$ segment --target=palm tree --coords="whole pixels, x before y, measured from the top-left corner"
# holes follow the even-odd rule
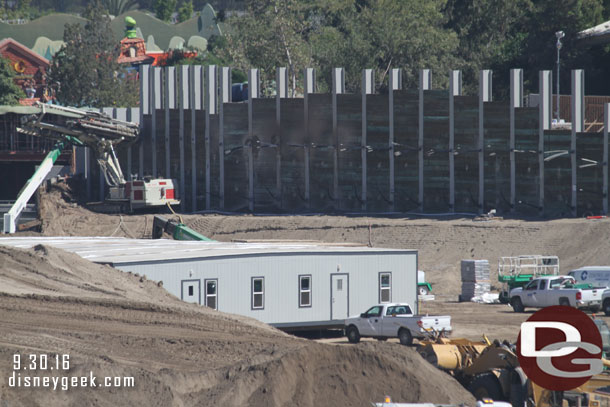
[[[139,5],[137,0],[103,0],[103,4],[106,9],[110,15],[118,16],[130,10],[137,8]]]

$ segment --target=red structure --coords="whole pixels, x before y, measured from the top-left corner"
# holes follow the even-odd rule
[[[19,101],[24,105],[31,105],[34,100],[45,99],[45,74],[50,65],[48,60],[34,52],[27,47],[11,38],[0,41],[0,55],[4,58],[8,59],[12,68],[16,74],[15,80],[16,84],[22,87],[28,98]]]
[[[147,55],[145,41],[140,38],[126,38],[121,39],[120,46],[121,51],[118,59],[118,63],[123,64],[129,64],[133,66],[144,64],[151,64],[154,62],[155,58],[149,55]]]

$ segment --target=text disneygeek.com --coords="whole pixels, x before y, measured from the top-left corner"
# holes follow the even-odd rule
[[[95,376],[91,370],[88,375],[82,376],[75,376],[67,375],[70,368],[70,357],[66,354],[13,354],[13,369],[12,373],[8,378],[8,382],[9,388],[46,388],[65,391],[71,388],[131,388],[135,386],[135,379],[131,376]],[[59,375],[48,376],[44,375],[52,372],[59,373]]]

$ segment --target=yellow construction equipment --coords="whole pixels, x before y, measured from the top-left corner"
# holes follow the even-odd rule
[[[485,398],[510,402],[515,407],[610,407],[610,369],[592,377],[588,382],[576,389],[565,392],[555,392],[544,389],[531,382],[520,368],[514,345],[507,342],[491,341],[484,335],[482,341],[473,341],[461,338],[450,339],[440,337],[429,340],[420,341],[418,351],[428,361],[439,368],[450,373],[479,400]],[[602,334],[604,353],[610,351],[610,336],[607,325],[602,320],[595,320],[596,324]],[[610,360],[603,359],[605,368],[610,368]]]

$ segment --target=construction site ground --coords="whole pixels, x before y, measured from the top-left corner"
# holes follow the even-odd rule
[[[223,314],[177,300],[151,281],[90,262],[48,246],[27,250],[0,248],[0,405],[136,405],[183,406],[198,405],[261,406],[368,405],[388,394],[396,401],[409,402],[463,403],[474,405],[474,398],[449,376],[425,363],[412,348],[400,346],[396,341],[379,342],[370,339],[351,346],[343,337],[313,341],[294,337],[247,318]],[[500,256],[531,254],[559,255],[562,272],[584,265],[610,265],[610,220],[602,219],[520,220],[516,219],[476,222],[468,218],[404,218],[328,216],[272,216],[193,214],[182,216],[188,227],[219,241],[273,239],[371,244],[378,247],[418,249],[419,265],[432,285],[436,300],[421,303],[421,313],[452,315],[453,336],[516,340],[520,323],[534,311],[516,315],[509,306],[460,302],[460,259],[488,259],[492,267],[492,287],[498,290],[496,264]],[[25,232],[21,235],[151,237],[153,215],[106,215],[89,212],[73,198],[68,186],[59,184],[41,197],[42,230]],[[62,390],[10,388],[7,378],[14,373],[12,363],[14,353],[54,353],[71,354],[71,376],[94,372],[101,376],[135,376],[135,389],[76,389]]]

